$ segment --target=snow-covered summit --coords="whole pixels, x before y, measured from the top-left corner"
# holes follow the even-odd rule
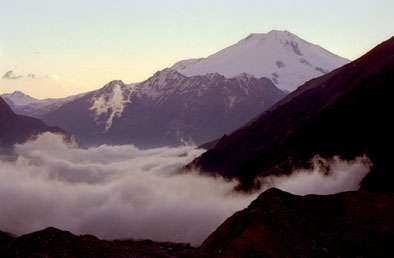
[[[243,73],[249,74],[258,77],[265,77],[269,78],[280,88],[291,91],[295,89],[305,82],[337,68],[349,62],[349,60],[338,56],[317,45],[307,42],[291,32],[285,31],[273,30],[267,33],[257,33],[251,34],[237,43],[218,52],[206,58],[194,59],[190,59],[178,62],[172,68],[187,76],[198,75],[202,75],[210,73],[219,73],[229,78],[231,78]]]

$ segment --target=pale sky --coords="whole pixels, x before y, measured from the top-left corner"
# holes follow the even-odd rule
[[[307,40],[346,58],[355,59],[377,44],[394,35],[394,0],[330,0],[200,0],[196,1],[182,0],[155,1],[151,0],[63,0],[0,0],[0,77],[8,71],[15,71],[11,76],[16,79],[0,79],[0,93],[21,90],[35,97],[60,97],[99,88],[109,81],[119,78],[127,83],[144,80],[158,70],[165,68],[182,59],[207,56],[242,39],[251,33],[264,33],[273,29],[288,30]],[[27,77],[27,74],[34,74],[35,78]]]

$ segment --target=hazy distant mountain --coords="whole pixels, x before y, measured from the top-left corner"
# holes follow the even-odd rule
[[[5,147],[9,147],[16,143],[21,143],[25,141],[31,137],[37,134],[45,132],[54,132],[65,133],[60,128],[47,126],[44,122],[35,118],[15,114],[4,100],[0,96],[0,149]]]
[[[68,102],[82,96],[83,94],[79,95],[62,98],[37,99],[30,96],[24,93],[19,91],[12,92],[14,93],[4,94],[0,95],[11,107],[17,114],[25,115],[40,118],[47,113],[56,109]]]
[[[39,100],[32,97],[20,91],[16,91],[12,93],[1,94],[1,96],[4,100],[9,101],[13,101],[11,102],[15,105],[21,106],[25,105],[39,101]]]
[[[274,30],[268,33],[252,34],[235,44],[216,53],[206,58],[184,60],[175,64],[172,68],[187,76],[196,75],[203,75],[209,73],[218,73],[228,77],[232,77],[244,72],[259,77],[263,77],[270,78],[279,88],[292,91],[302,84],[311,79],[322,75],[346,64],[350,61],[338,56],[326,50],[319,46],[308,42],[289,32]]]
[[[59,126],[76,135],[80,140],[82,144],[90,145],[103,144],[121,144],[132,143],[142,147],[147,147],[167,145],[176,145],[185,142],[202,143],[230,132],[268,108],[283,97],[285,93],[277,88],[269,79],[263,78],[259,79],[244,73],[230,79],[218,74],[209,74],[202,76],[187,77],[172,69],[166,69],[157,73],[142,83],[126,85],[121,81],[113,81],[96,91],[91,92],[64,105],[58,109],[44,116],[44,120],[49,124]]]
[[[374,164],[372,171],[363,182],[363,186],[369,189],[380,191],[393,191],[394,174],[391,170],[392,164],[391,150],[392,146],[394,129],[391,122],[393,116],[392,99],[392,88],[394,84],[394,37],[381,44],[359,59],[339,69],[305,84],[265,112],[252,122],[220,140],[214,147],[193,162],[192,166],[198,166],[204,171],[221,174],[226,177],[235,177],[240,178],[245,186],[252,186],[255,176],[288,173],[294,168],[307,166],[314,155],[318,154],[324,157],[332,157],[336,155],[346,159],[351,159],[366,154]]]

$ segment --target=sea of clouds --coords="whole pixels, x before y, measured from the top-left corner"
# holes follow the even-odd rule
[[[86,149],[81,149],[72,144],[64,142],[61,136],[46,133],[27,143],[15,146],[15,157],[0,158],[0,230],[20,234],[27,233],[52,226],[78,234],[93,234],[104,239],[149,239],[161,241],[189,242],[197,246],[228,217],[238,210],[245,208],[260,192],[274,186],[295,194],[328,194],[359,189],[360,180],[369,172],[371,164],[365,156],[351,161],[346,161],[336,158],[324,162],[330,166],[332,172],[326,173],[317,164],[313,169],[296,171],[291,176],[279,177],[272,177],[261,179],[265,187],[258,192],[251,194],[233,192],[236,182],[199,175],[196,171],[191,173],[179,173],[179,169],[203,152],[191,146],[173,148],[169,147],[141,150],[131,145],[119,146],[103,146]]]

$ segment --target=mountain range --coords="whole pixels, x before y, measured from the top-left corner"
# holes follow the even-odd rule
[[[258,78],[245,74],[229,79],[217,74],[187,77],[171,69],[165,69],[156,73],[150,78],[142,83],[127,85],[120,81],[112,81],[99,90],[87,94],[65,104],[56,110],[48,113],[42,117],[44,121],[50,125],[58,126],[77,136],[83,145],[116,144],[133,144],[144,148],[168,145],[178,145],[186,143],[201,143],[230,132],[268,108],[287,94],[280,90],[267,78]]]
[[[270,107],[303,82],[328,72],[345,64],[348,60],[335,55],[320,47],[306,41],[287,31],[272,31],[268,33],[253,34],[234,45],[204,59],[182,61],[169,68],[160,71],[141,83],[126,84],[118,80],[113,81],[98,90],[75,96],[59,99],[36,100],[19,92],[3,96],[16,113],[40,118],[50,125],[60,127],[75,135],[84,146],[107,144],[133,144],[143,148],[190,143],[201,144],[230,133]]]

